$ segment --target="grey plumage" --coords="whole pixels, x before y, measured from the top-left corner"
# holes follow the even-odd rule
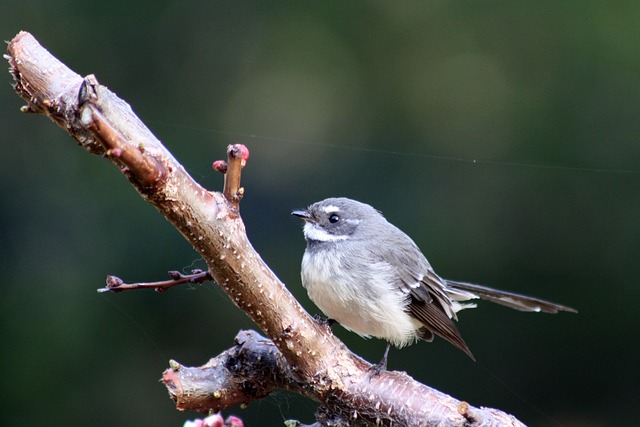
[[[304,233],[307,245],[303,258],[301,271],[302,283],[312,300],[325,314],[345,327],[365,337],[373,336],[384,339],[399,348],[420,339],[431,341],[435,333],[474,358],[455,325],[458,311],[476,306],[463,302],[479,298],[524,311],[541,311],[551,313],[562,311],[576,312],[572,308],[526,296],[472,284],[441,279],[435,272],[415,243],[402,231],[390,223],[374,208],[366,204],[345,198],[330,198],[311,205],[305,210],[295,211],[291,213],[305,220]]]

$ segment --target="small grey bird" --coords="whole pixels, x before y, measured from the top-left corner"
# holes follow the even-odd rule
[[[379,337],[388,342],[383,359],[377,366],[385,370],[390,344],[400,348],[419,340],[432,341],[435,334],[445,339],[475,360],[453,321],[457,319],[457,311],[477,306],[463,301],[481,298],[518,310],[553,313],[560,311],[577,312],[573,308],[530,297],[473,284],[446,280],[436,274],[430,264],[412,239],[385,219],[380,212],[366,204],[346,198],[329,198],[313,204],[305,210],[295,210],[291,214],[304,219],[304,234],[307,245],[302,261],[301,278],[310,298],[329,319],[336,321],[346,328],[364,337]]]

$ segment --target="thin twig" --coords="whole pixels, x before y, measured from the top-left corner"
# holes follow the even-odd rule
[[[97,289],[98,293],[112,292],[115,293],[129,290],[144,289],[153,289],[158,292],[163,292],[174,286],[187,283],[196,284],[201,284],[207,281],[213,280],[209,272],[200,270],[193,270],[191,275],[185,275],[177,271],[169,271],[168,274],[172,279],[164,281],[152,282],[142,282],[129,284],[125,283],[122,279],[116,276],[107,276],[106,283],[106,287]]]

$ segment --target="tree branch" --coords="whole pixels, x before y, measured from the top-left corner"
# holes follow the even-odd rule
[[[7,57],[16,92],[28,102],[21,111],[43,113],[68,132],[88,152],[106,157],[124,173],[139,193],[175,226],[207,263],[210,274],[234,303],[252,318],[270,340],[263,339],[251,333],[241,333],[236,340],[238,345],[199,368],[186,368],[174,362],[164,376],[165,382],[175,397],[178,409],[217,410],[259,398],[277,388],[291,389],[321,403],[321,421],[335,420],[352,425],[370,424],[416,426],[442,425],[446,426],[523,425],[513,417],[497,410],[473,407],[419,383],[403,373],[393,372],[371,375],[368,363],[348,351],[327,327],[316,322],[309,316],[254,250],[247,238],[244,225],[239,215],[239,202],[245,192],[240,185],[240,172],[249,154],[240,146],[229,146],[224,193],[209,192],[194,181],[185,170],[134,114],[129,106],[90,75],[84,78],[70,70],[47,51],[28,33],[22,31],[9,44]],[[241,362],[230,371],[228,361],[232,359]]]
[[[169,271],[170,280],[154,282],[128,284],[118,277],[114,276],[107,276],[106,283],[106,287],[98,289],[98,293],[112,292],[115,293],[129,290],[144,289],[153,289],[158,292],[163,292],[174,286],[187,283],[196,284],[201,284],[207,281],[213,280],[209,272],[205,272],[200,270],[193,270],[191,275],[185,275],[177,271]]]

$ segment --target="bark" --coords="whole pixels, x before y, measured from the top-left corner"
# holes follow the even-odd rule
[[[128,105],[96,80],[93,75],[82,77],[71,70],[45,50],[29,33],[21,32],[9,43],[7,56],[16,92],[28,102],[22,111],[44,114],[70,134],[87,152],[102,156],[114,163],[129,180],[144,199],[150,203],[175,226],[207,263],[210,275],[236,305],[251,317],[268,338],[261,337],[254,332],[241,332],[236,339],[236,345],[201,367],[189,368],[172,361],[163,378],[178,409],[193,409],[204,412],[221,409],[258,399],[277,389],[286,389],[302,394],[320,403],[319,422],[332,425],[472,426],[491,425],[522,426],[514,417],[498,410],[474,407],[415,381],[405,373],[388,371],[372,376],[370,364],[353,354],[333,335],[328,327],[313,320],[259,256],[249,242],[238,206],[245,190],[240,186],[241,170],[249,155],[242,145],[230,146],[227,152],[225,185],[222,192],[210,192],[194,181],[177,161],[136,116]],[[218,162],[217,170],[225,170]]]

